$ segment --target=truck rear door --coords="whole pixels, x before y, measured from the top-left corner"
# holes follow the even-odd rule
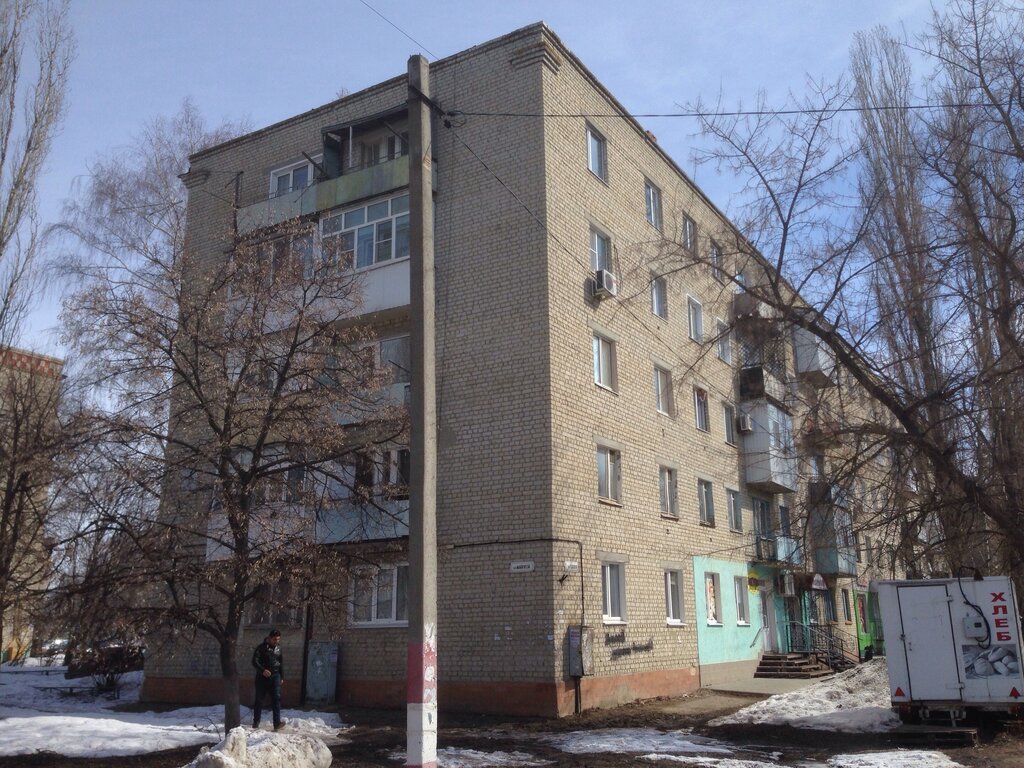
[[[962,699],[962,686],[953,631],[949,596],[946,584],[899,586],[897,592],[902,628],[902,637],[910,684],[909,698],[915,701],[945,701]],[[892,647],[894,638],[889,638],[890,653],[897,650]]]

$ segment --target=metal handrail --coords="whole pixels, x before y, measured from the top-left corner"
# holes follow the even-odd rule
[[[838,636],[831,625],[818,625],[804,624],[800,622],[788,622],[788,643],[790,652],[814,655],[820,661],[833,669],[853,663],[853,659],[847,652],[845,639]]]

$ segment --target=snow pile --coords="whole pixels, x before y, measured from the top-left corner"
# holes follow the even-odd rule
[[[830,758],[828,764],[829,768],[964,768],[961,764],[957,763],[941,752],[916,750],[897,750],[899,751],[876,752],[840,755]]]
[[[563,734],[554,734],[542,737],[540,741],[568,753],[577,754],[616,753],[636,753],[655,752],[667,754],[697,754],[708,753],[731,754],[731,750],[714,740],[692,734],[686,731],[675,731],[666,733],[650,728],[618,728],[587,731],[576,731]]]
[[[114,706],[137,701],[142,679],[142,672],[129,673],[121,677],[120,699],[93,692],[90,680],[64,680],[62,668],[5,668],[0,673],[0,756],[27,754],[42,751],[53,752],[70,757],[94,758],[132,755],[213,743],[223,737],[223,706],[191,707],[162,712],[114,712]],[[290,733],[317,737],[330,743],[344,726],[335,714],[294,710],[283,710]],[[243,708],[243,718],[250,714]]]
[[[671,761],[698,768],[778,768],[778,764],[773,762],[766,762],[733,758],[718,758],[686,756],[654,753],[656,754],[642,755],[640,759],[651,761]]]
[[[550,761],[537,758],[527,753],[515,751],[511,752],[496,751],[492,752],[484,752],[472,749],[447,747],[437,750],[437,763],[440,768],[506,768],[514,766],[536,766],[549,765]],[[391,760],[402,762],[406,762],[406,752],[399,750],[388,755]]]
[[[300,733],[280,733],[250,730],[243,727],[232,729],[223,741],[204,751],[184,768],[329,768],[333,760],[332,754],[324,742],[314,736]]]
[[[896,727],[901,723],[891,709],[887,669],[884,658],[879,657],[803,689],[773,696],[729,715],[709,721],[711,726],[753,724],[787,725],[798,728],[854,733],[863,732],[883,732]]]

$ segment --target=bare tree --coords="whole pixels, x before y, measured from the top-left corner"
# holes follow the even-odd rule
[[[185,190],[174,176],[187,170],[187,156],[217,139],[205,131],[188,104],[175,120],[154,122],[131,150],[96,166],[86,194],[69,208],[65,230],[81,246],[71,264],[83,281],[65,312],[71,338],[88,361],[89,381],[103,397],[96,402],[100,438],[112,447],[103,455],[133,487],[130,504],[113,503],[101,538],[121,551],[94,572],[108,581],[113,574],[127,590],[148,589],[146,602],[135,609],[150,629],[165,629],[178,637],[201,631],[216,641],[224,683],[225,725],[230,729],[240,721],[237,656],[245,615],[258,603],[314,603],[338,584],[325,543],[340,538],[339,530],[368,524],[371,518],[397,524],[402,512],[369,490],[377,477],[390,481],[390,496],[403,496],[404,468],[398,452],[405,429],[404,387],[391,384],[403,379],[408,357],[400,349],[382,354],[360,317],[360,278],[348,262],[351,256],[320,242],[316,228],[299,219],[250,237],[222,232],[219,247],[198,252],[184,237]],[[185,177],[195,194],[220,194],[230,209],[233,175],[217,179],[195,171]],[[355,514],[340,513],[353,499],[361,502]]]
[[[731,236],[735,274],[744,276],[742,290],[827,346],[850,378],[848,392],[868,395],[857,416],[838,426],[847,447],[836,452],[850,478],[868,462],[885,459],[884,500],[873,523],[884,528],[910,568],[921,549],[937,545],[948,568],[999,566],[1020,577],[1024,535],[1020,474],[1022,325],[1022,183],[1024,179],[1024,104],[1019,97],[1024,75],[1024,15],[1018,5],[994,0],[957,0],[935,13],[928,31],[913,45],[881,29],[858,35],[852,49],[851,78],[834,85],[812,84],[807,95],[775,113],[725,118],[703,109],[702,131],[717,143],[706,159],[727,167],[747,180],[737,223],[746,237]],[[915,77],[908,51],[917,51],[930,68],[925,77]]]
[[[0,6],[0,348],[16,345],[23,319],[32,305],[39,287],[40,222],[37,211],[37,183],[63,115],[66,82],[73,53],[73,45],[65,4],[52,4],[27,0],[12,0]]]

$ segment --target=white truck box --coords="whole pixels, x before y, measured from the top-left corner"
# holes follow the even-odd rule
[[[966,717],[967,710],[991,710],[1018,714],[1021,710],[1024,682],[1021,671],[1021,625],[1012,581],[1005,577],[885,581],[877,583],[880,612],[887,644],[887,661],[892,705],[906,722],[943,714],[955,721]]]

